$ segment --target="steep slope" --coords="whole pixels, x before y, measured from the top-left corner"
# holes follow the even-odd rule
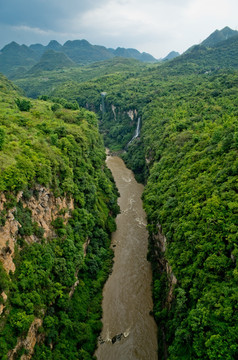
[[[79,63],[85,63],[98,61],[112,58],[113,56],[106,48],[102,46],[92,45],[87,41],[85,40],[76,40],[72,41],[68,41],[63,45],[63,49],[62,49],[67,56],[71,58],[74,62]]]
[[[124,73],[129,77],[133,74],[140,72],[142,69],[146,69],[148,65],[133,59],[128,59],[116,57],[111,59],[94,63],[90,65],[86,65],[82,67],[67,68],[51,71],[47,71],[41,72],[40,76],[37,74],[31,74],[29,73],[25,74],[23,78],[18,79],[14,77],[14,82],[25,91],[26,95],[35,98],[41,95],[52,95],[53,90],[65,86],[66,93],[63,93],[59,96],[67,98],[69,91],[71,99],[76,96],[74,90],[78,83],[82,83],[92,79],[97,79],[104,75],[108,75],[118,73]]]
[[[221,30],[216,30],[206,39],[200,44],[207,47],[212,47],[219,43],[219,42],[224,41],[234,36],[236,36],[238,35],[238,31],[230,29],[229,27],[226,27]]]
[[[173,51],[169,53],[166,57],[162,59],[164,61],[171,60],[179,56],[181,54],[177,53],[179,52]]]
[[[45,46],[41,44],[33,44],[29,46],[29,48],[36,52],[38,55],[39,56],[41,57],[45,51],[50,50],[58,51],[62,51],[62,45],[60,44],[55,40],[51,40],[47,46]]]
[[[30,49],[25,45],[19,45],[15,42],[11,42],[11,43],[7,45],[1,50],[0,61],[0,71],[6,75],[10,75],[15,69],[20,67],[29,68],[36,63],[39,58],[37,54],[31,49]]]
[[[151,55],[145,52],[141,53],[138,50],[134,49],[127,49],[119,47],[116,50],[112,49],[111,50],[112,54],[115,56],[127,58],[133,58],[140,61],[145,62],[149,62],[153,63],[156,62],[156,59]]]
[[[47,50],[49,51],[45,51],[40,60],[40,61],[29,70],[28,73],[29,74],[35,75],[39,73],[42,73],[42,71],[50,71],[69,67],[73,67],[77,65],[68,57],[68,56],[61,52],[57,52],[53,50]]]
[[[157,96],[143,111],[143,126],[141,135],[150,174],[144,195],[144,203],[148,218],[151,240],[151,258],[154,268],[154,279],[155,317],[159,325],[161,349],[165,348],[164,358],[175,359],[213,359],[221,357],[234,360],[238,354],[238,337],[236,305],[237,301],[237,226],[238,198],[237,194],[238,164],[237,119],[238,72],[221,73],[211,76],[190,77],[176,79],[159,91]],[[163,336],[166,341],[166,348],[163,343]]]
[[[34,358],[39,359],[44,357],[48,359],[65,358],[77,359],[81,357],[92,358],[101,326],[101,292],[112,263],[112,252],[109,248],[110,242],[110,232],[115,229],[114,216],[118,210],[115,187],[111,181],[111,176],[105,165],[104,147],[99,134],[95,115],[85,110],[70,111],[57,104],[23,98],[17,89],[4,77],[0,75],[0,162],[1,166],[0,179],[0,265],[0,353],[3,358],[13,359],[19,357],[26,359]]]

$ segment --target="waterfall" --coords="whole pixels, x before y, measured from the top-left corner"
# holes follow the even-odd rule
[[[137,126],[136,129],[135,134],[129,142],[127,146],[131,144],[134,140],[134,139],[138,137],[140,133],[140,126],[141,118],[139,117],[137,122]]]
[[[102,112],[103,115],[105,112],[105,106],[104,99],[107,94],[106,92],[102,92],[101,95],[102,103],[100,107]]]

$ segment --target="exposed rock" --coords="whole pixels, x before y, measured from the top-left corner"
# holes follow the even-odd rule
[[[1,296],[2,296],[4,303],[5,303],[7,299],[7,294],[6,296],[5,292],[2,292]],[[0,304],[0,315],[1,315],[3,311],[5,306],[3,305],[5,304]]]
[[[18,193],[16,198],[17,202],[22,201],[24,207],[28,207],[32,212],[32,220],[44,229],[44,237],[47,239],[54,237],[55,235],[54,229],[51,225],[52,221],[56,219],[62,212],[65,224],[71,215],[71,212],[74,208],[74,204],[73,199],[68,199],[65,197],[61,198],[57,198],[52,194],[50,190],[42,186],[38,185],[35,189],[38,194],[37,198],[33,196],[28,200],[24,200],[22,190]],[[5,225],[0,230],[0,261],[2,261],[4,267],[9,274],[10,271],[15,272],[15,265],[13,261],[14,255],[14,250],[16,243],[19,228],[21,227],[20,223],[16,220],[14,214],[16,209],[14,208],[8,210]],[[0,196],[0,210],[4,210],[4,205],[7,201],[3,193]],[[34,235],[32,235],[24,238],[29,243],[35,242],[39,239]]]
[[[61,198],[60,197],[56,198],[49,189],[39,185],[34,189],[38,196],[32,196],[29,200],[25,200],[23,196],[23,191],[19,192],[16,197],[17,202],[21,201],[23,203],[23,207],[26,207],[30,209],[32,213],[32,221],[35,222],[44,229],[44,238],[49,239],[55,236],[54,230],[51,224],[58,216],[62,216],[66,224],[71,215],[71,212],[74,208],[74,204],[73,199]],[[18,231],[21,225],[15,218],[15,214],[16,208],[11,208],[7,213],[5,225],[0,230],[0,260],[8,273],[11,271],[15,272],[15,265],[13,261],[14,257],[14,251],[18,234]],[[8,357],[10,360],[15,358],[18,351],[22,348],[26,348],[26,354],[21,356],[21,360],[26,360],[30,359],[34,351],[35,344],[40,341],[43,335],[37,334],[39,328],[42,324],[42,319],[36,318],[31,325],[26,338],[19,338],[16,347],[8,353]],[[7,201],[5,195],[0,193],[0,210],[4,210],[5,204]],[[25,240],[29,243],[35,242],[39,240],[35,235],[25,237]],[[70,295],[71,297],[79,282],[77,279],[71,290]],[[4,309],[4,304],[0,304],[0,316]],[[3,300],[7,301],[7,295],[2,293]],[[85,252],[89,241],[85,245]]]
[[[174,287],[177,283],[177,279],[173,273],[170,265],[165,257],[160,255],[159,252],[164,253],[165,253],[167,244],[167,240],[165,236],[162,232],[162,228],[161,225],[158,225],[158,232],[155,236],[154,234],[155,246],[155,254],[157,255],[159,263],[166,272],[167,274],[169,285],[169,290],[167,296],[167,300],[166,302],[170,308],[173,297],[173,293]]]
[[[36,342],[40,341],[43,335],[37,335],[39,327],[42,326],[43,320],[38,318],[36,318],[33,322],[30,327],[27,335],[25,339],[19,338],[17,344],[13,350],[9,351],[8,355],[8,359],[10,360],[14,360],[15,356],[15,355],[21,348],[25,348],[26,350],[26,354],[21,355],[21,360],[27,360],[31,359],[32,356],[34,351],[34,347],[36,343]]]
[[[19,227],[21,227],[20,223],[16,220],[15,219],[13,214],[16,208],[12,208],[14,209],[9,210],[7,216],[6,222],[4,226],[0,229],[0,262],[1,260],[5,269],[9,274],[10,271],[14,272],[15,270],[15,265],[13,261],[14,253],[14,249],[17,235]]]
[[[127,113],[127,114],[132,121],[136,118],[137,118],[138,115],[137,110],[129,110]]]
[[[83,245],[84,255],[85,258],[87,252],[87,248],[90,243],[90,239],[89,237]]]
[[[42,186],[37,186],[36,189],[38,192],[38,199],[31,197],[28,201],[24,202],[23,206],[29,208],[32,212],[32,219],[38,223],[38,225],[44,229],[44,237],[47,238],[51,237],[55,235],[53,228],[52,230],[51,222],[57,218],[62,210],[65,210],[64,216],[64,222],[66,223],[69,217],[71,212],[74,208],[73,198],[68,200],[67,201],[66,197],[62,198],[58,197],[56,199],[50,190]]]
[[[112,343],[113,345],[116,341],[120,341],[123,336],[123,333],[122,333],[115,335],[112,339]]]

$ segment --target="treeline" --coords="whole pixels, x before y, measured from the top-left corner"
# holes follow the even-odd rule
[[[7,300],[1,297],[4,308],[0,323],[0,349],[1,359],[7,359],[9,351],[16,346],[18,339],[24,339],[34,319],[43,319],[42,325],[38,330],[38,334],[42,341],[35,346],[34,359],[92,359],[101,327],[101,311],[102,287],[111,269],[113,255],[110,249],[110,233],[115,230],[114,218],[118,212],[117,193],[110,173],[105,164],[105,154],[102,139],[98,131],[98,123],[95,115],[85,109],[71,110],[65,108],[65,104],[31,100],[22,97],[18,90],[11,85],[2,75],[0,81],[0,161],[1,165],[0,188],[6,199],[1,215],[1,227],[6,224],[9,209],[13,209],[14,218],[19,222],[14,260],[16,271],[7,274],[1,265],[0,272],[0,293],[7,294]],[[63,209],[51,225],[55,235],[51,238],[44,238],[44,230],[33,220],[31,211],[25,204],[33,198],[37,201],[39,195],[38,190],[39,185],[49,189],[54,196],[73,200],[74,207],[67,222],[64,218],[64,212],[68,209]],[[16,358],[20,358],[26,351],[23,345],[17,350]],[[26,240],[33,234],[36,242],[30,243]],[[21,200],[16,200],[20,190],[23,194]],[[87,250],[82,246],[87,242]]]

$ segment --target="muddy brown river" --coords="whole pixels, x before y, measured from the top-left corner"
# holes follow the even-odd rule
[[[112,156],[107,156],[107,165],[111,170],[117,186],[120,193],[120,197],[118,201],[121,211],[116,220],[117,224],[117,229],[112,238],[112,246],[115,252],[113,270],[104,287],[103,296],[103,327],[99,342],[98,348],[95,354],[98,360],[158,360],[157,347],[157,330],[155,322],[153,318],[149,313],[153,308],[151,288],[152,276],[150,263],[146,260],[148,247],[148,234],[146,228],[146,219],[142,204],[141,197],[143,190],[143,185],[137,183],[132,172],[128,169],[120,158]]]

